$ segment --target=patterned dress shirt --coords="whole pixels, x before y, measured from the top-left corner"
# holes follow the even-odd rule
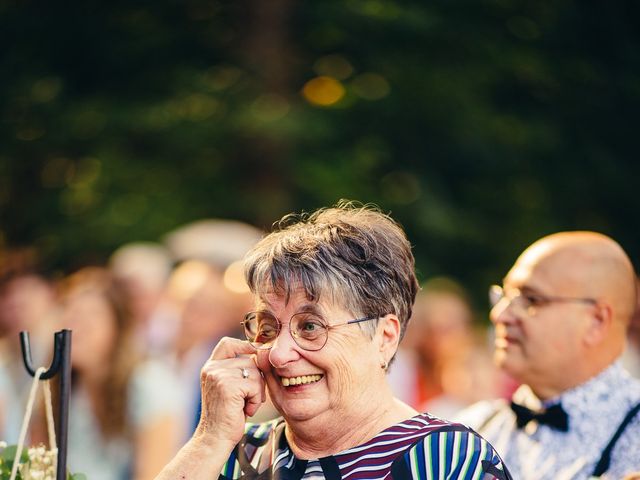
[[[629,375],[622,366],[621,361],[617,361],[598,375],[583,384],[565,392],[557,398],[541,403],[527,386],[521,386],[513,396],[513,401],[532,409],[560,404],[568,414],[569,428],[564,432],[534,421],[519,429],[516,424],[516,418],[508,403],[503,401],[481,402],[468,408],[459,415],[457,420],[472,427],[492,444],[505,461],[515,479],[524,480],[575,480],[592,478],[592,473],[603,452],[625,417],[640,401],[640,382]],[[606,473],[599,478],[620,480],[627,474],[640,471],[640,411],[627,425],[612,451],[610,466]]]

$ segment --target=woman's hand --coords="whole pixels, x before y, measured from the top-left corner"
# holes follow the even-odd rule
[[[156,480],[173,480],[177,479],[204,480],[218,477],[232,450],[241,439],[244,433],[246,415],[252,416],[265,400],[265,383],[255,363],[255,350],[245,341],[226,337],[221,339],[201,371],[202,404],[200,421],[193,436],[156,478]],[[247,378],[243,378],[243,368],[248,374]]]
[[[226,444],[232,448],[240,441],[244,432],[246,416],[253,416],[265,399],[265,382],[255,362],[255,350],[248,342],[224,336],[218,343],[209,359],[201,369],[201,391],[202,399],[201,416],[195,435],[209,442],[214,442],[219,448],[221,443]],[[248,373],[248,378],[243,378],[243,371]]]

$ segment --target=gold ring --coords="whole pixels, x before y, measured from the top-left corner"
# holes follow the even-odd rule
[[[242,368],[241,370],[242,378],[246,379],[249,378],[249,370],[245,368]]]

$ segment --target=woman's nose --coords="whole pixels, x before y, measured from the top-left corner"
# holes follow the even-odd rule
[[[273,367],[280,368],[292,361],[294,361],[300,358],[298,350],[300,348],[295,342],[289,330],[288,325],[283,325],[269,352],[269,361]]]

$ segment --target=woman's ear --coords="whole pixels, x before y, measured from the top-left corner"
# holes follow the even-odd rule
[[[395,314],[388,314],[380,319],[377,330],[378,346],[382,357],[380,362],[386,362],[387,365],[397,350],[400,339],[401,325],[399,320]]]

